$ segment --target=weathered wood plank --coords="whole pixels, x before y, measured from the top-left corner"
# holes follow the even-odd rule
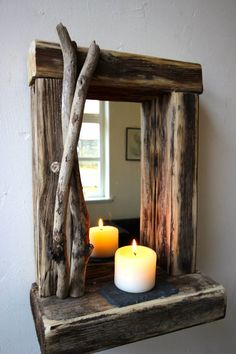
[[[147,245],[156,250],[159,256],[159,265],[170,274],[178,274],[195,272],[196,262],[197,210],[197,163],[198,141],[198,96],[193,94],[175,93],[159,95],[155,100],[143,103],[142,124],[141,188],[141,243]]]
[[[226,304],[224,288],[212,280],[198,273],[165,278],[179,288],[179,293],[166,298],[162,298],[120,308],[110,305],[99,293],[99,288],[113,277],[113,265],[89,265],[89,271],[86,296],[76,299],[68,298],[63,301],[55,297],[45,298],[39,298],[36,285],[31,288],[31,304],[42,352],[53,354],[89,353],[110,348],[154,336],[213,321],[224,317]]]
[[[171,194],[172,200],[172,220],[171,263],[171,274],[191,273],[196,271],[196,253],[197,231],[197,183],[198,161],[198,109],[199,99],[198,95],[186,94],[175,94],[173,106],[173,120],[175,118],[173,149],[173,153],[172,188]]]
[[[202,72],[200,64],[190,63],[126,53],[111,51],[102,49],[99,62],[88,92],[88,98],[94,98],[103,100],[134,101],[141,101],[155,97],[161,92],[173,91],[179,91],[201,93],[203,89],[202,84]],[[29,50],[28,65],[28,70],[29,84],[31,85],[37,77],[62,78],[63,72],[63,63],[61,50],[58,44],[40,41],[33,41]],[[79,70],[81,69],[88,50],[87,48],[78,48],[78,60]]]
[[[61,161],[62,150],[61,111],[61,102],[62,80],[58,79],[37,79],[31,89],[32,111],[33,152],[33,195],[35,252],[37,275],[37,282],[39,286],[39,292],[41,296],[49,296],[55,294],[56,288],[56,269],[51,257],[53,222],[53,217],[55,197],[58,176],[50,170],[50,165],[56,161]]]
[[[41,353],[44,354],[45,352],[45,337],[43,320],[40,301],[39,303],[38,299],[39,297],[38,286],[37,289],[37,296],[34,295],[36,295],[35,290],[35,284],[33,284],[31,289],[30,296],[30,301],[33,318],[35,323],[35,327],[38,339],[40,345]]]

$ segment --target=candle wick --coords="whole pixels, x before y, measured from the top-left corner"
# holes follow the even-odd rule
[[[136,256],[136,252],[134,252],[135,257]]]

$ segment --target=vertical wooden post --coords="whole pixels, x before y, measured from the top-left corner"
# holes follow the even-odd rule
[[[141,242],[155,249],[159,256],[159,265],[172,275],[195,272],[196,260],[197,205],[197,160],[198,138],[198,95],[175,92],[161,95],[151,101],[144,102],[142,106],[142,121],[141,125],[142,131],[141,184],[141,223],[140,228]]]
[[[32,117],[33,147],[33,197],[35,254],[37,275],[37,281],[39,288],[39,294],[44,297],[56,294],[56,268],[51,253],[55,196],[57,185],[58,175],[52,172],[51,168],[51,164],[56,161],[61,161],[63,148],[61,122],[61,103],[62,79],[47,79],[44,78],[35,80],[35,84],[31,87]]]

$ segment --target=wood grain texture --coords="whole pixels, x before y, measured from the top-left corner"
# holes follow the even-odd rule
[[[175,93],[159,95],[155,100],[144,102],[142,106],[141,140],[142,144],[141,171],[141,210],[140,214],[141,222],[141,242],[157,251],[159,258],[159,265],[170,274],[195,273],[196,267],[197,208],[197,163],[198,141],[198,96],[193,94]]]
[[[71,41],[69,34],[66,28],[60,23],[56,28],[60,41],[61,48],[63,56],[63,73],[62,92],[61,115],[62,132],[63,140],[63,144],[65,144],[70,118],[71,108],[73,100],[77,77],[77,47],[76,43]],[[65,223],[66,224],[65,229],[66,238],[68,247],[68,239],[71,239],[72,245],[70,245],[71,250],[73,249],[74,237],[74,229],[78,228],[77,219],[73,216],[80,211],[74,211],[74,199],[78,203],[79,194],[78,191],[79,187],[76,183],[74,174],[78,173],[79,167],[77,156],[76,155],[70,184],[69,199],[69,206],[67,209],[67,213]],[[71,251],[72,261],[69,265],[73,265],[73,251]],[[69,281],[69,289],[71,285],[70,278]],[[58,174],[60,170],[59,168]]]
[[[110,305],[99,293],[99,289],[109,280],[113,279],[113,265],[96,265],[89,266],[86,296],[76,299],[68,298],[63,301],[55,297],[39,298],[36,284],[31,287],[31,304],[42,353],[49,354],[61,354],[90,353],[106,349],[174,331],[193,326],[213,321],[224,317],[226,304],[224,287],[199,273],[170,277],[163,275],[167,282],[173,282],[180,292],[167,298],[162,298],[120,308]]]
[[[126,53],[118,52],[107,50],[102,50],[98,64],[88,92],[88,98],[94,98],[104,100],[133,101],[143,101],[157,96],[159,92],[178,91],[201,93],[203,89],[202,84],[202,72],[200,64],[190,63]],[[30,47],[28,59],[28,70],[29,84],[31,85],[37,77],[62,78],[63,72],[63,62],[61,50],[58,44],[40,41],[33,41]],[[78,48],[78,58],[79,70],[81,69],[88,50],[87,48]]]
[[[58,175],[52,172],[50,167],[53,162],[61,160],[63,144],[62,143],[61,118],[61,102],[62,80],[58,79],[37,79],[31,89],[32,115],[33,155],[33,199],[34,221],[34,233],[35,253],[37,276],[37,282],[39,286],[39,292],[40,296],[49,296],[55,294],[56,288],[56,269],[51,254],[52,242],[53,220],[54,204]]]

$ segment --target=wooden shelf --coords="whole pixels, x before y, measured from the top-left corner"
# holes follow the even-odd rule
[[[68,298],[62,301],[54,296],[46,298],[39,298],[37,285],[33,284],[31,290],[31,305],[38,337],[42,353],[59,354],[88,353],[94,352],[152,337],[224,318],[226,306],[226,298],[224,288],[209,278],[199,273],[190,274],[173,277],[167,277],[164,273],[159,276],[175,285],[179,290],[177,294],[166,297],[118,308],[110,304],[98,291],[106,284],[113,279],[113,263],[105,264],[90,264],[88,270],[86,295],[78,299]]]

